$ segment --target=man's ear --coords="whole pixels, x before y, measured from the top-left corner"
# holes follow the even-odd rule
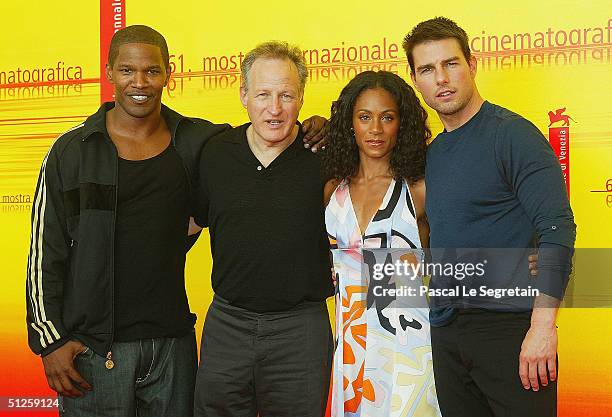
[[[247,91],[244,85],[241,85],[240,90],[240,99],[243,106],[245,109],[247,106]]]
[[[109,82],[113,83],[112,74],[112,70],[111,66],[107,63],[105,67],[105,73],[106,77]]]
[[[410,77],[413,85],[420,93],[420,90],[416,82],[416,77],[414,72],[412,71],[410,71]]]
[[[473,79],[475,78],[477,71],[477,60],[475,56],[473,55],[471,55],[469,60],[468,62],[470,69],[471,74]]]

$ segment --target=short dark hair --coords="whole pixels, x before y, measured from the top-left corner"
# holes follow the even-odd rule
[[[453,38],[457,40],[461,48],[466,61],[469,61],[471,54],[468,37],[467,33],[453,21],[445,17],[435,17],[435,18],[421,22],[414,27],[405,37],[402,45],[407,57],[412,73],[415,72],[413,55],[413,51],[416,46],[425,42]]]
[[[128,26],[116,32],[112,38],[108,54],[108,65],[112,68],[119,53],[119,49],[121,45],[135,43],[141,43],[153,45],[159,47],[163,58],[165,69],[169,72],[170,68],[168,47],[165,39],[160,33],[150,27],[143,25],[131,25],[133,26]]]
[[[354,77],[343,89],[338,99],[332,106],[331,116],[329,124],[329,138],[322,155],[323,167],[326,179],[348,180],[357,173],[359,165],[359,151],[353,133],[353,114],[355,103],[362,92],[369,89],[382,88],[393,96],[399,109],[400,125],[396,144],[391,154],[390,163],[392,174],[396,179],[405,179],[409,184],[424,178],[427,141],[431,138],[431,133],[427,125],[427,113],[421,105],[414,91],[402,78],[395,74],[387,71],[365,71]]]

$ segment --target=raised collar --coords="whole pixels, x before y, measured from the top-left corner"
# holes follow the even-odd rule
[[[86,140],[95,133],[107,134],[106,121],[106,113],[114,107],[115,103],[113,102],[105,102],[100,107],[97,112],[87,118],[84,124],[83,136],[82,141]],[[189,118],[184,116],[162,104],[161,109],[161,114],[165,121],[171,133],[173,142],[174,142],[176,131],[180,122],[184,120],[192,121]]]

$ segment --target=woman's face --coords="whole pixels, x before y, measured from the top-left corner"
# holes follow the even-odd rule
[[[359,149],[361,157],[380,158],[390,158],[391,153],[397,142],[397,136],[400,126],[399,108],[395,98],[386,90],[382,88],[366,89],[358,96],[353,109],[353,127],[355,135],[356,143]]]

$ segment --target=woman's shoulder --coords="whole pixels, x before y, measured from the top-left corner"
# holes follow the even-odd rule
[[[326,182],[326,183],[324,187],[324,204],[325,208],[328,205],[331,198],[334,192],[338,187],[339,186],[345,182],[344,180],[335,179],[331,179]]]

